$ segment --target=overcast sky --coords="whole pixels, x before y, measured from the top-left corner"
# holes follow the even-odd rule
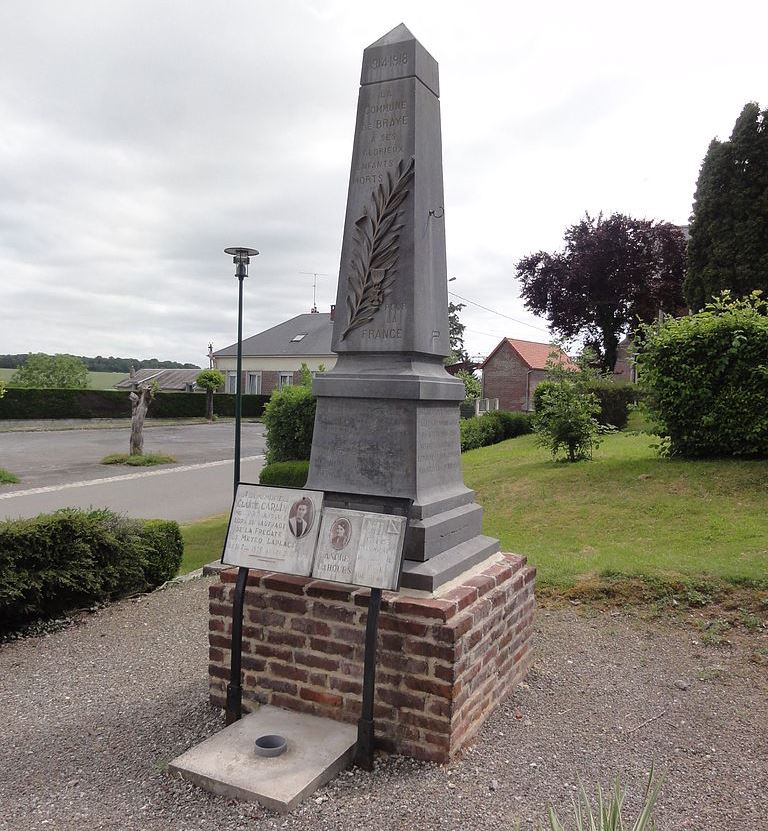
[[[687,223],[700,163],[712,137],[727,138],[742,107],[750,99],[768,107],[767,6],[766,2],[538,2],[401,2],[149,0],[0,0],[0,353],[36,351],[147,357],[204,363],[209,340],[219,349],[236,338],[236,279],[223,247],[242,244],[260,249],[245,288],[245,335],[253,334],[312,307],[312,271],[332,275],[318,279],[318,306],[324,312],[335,297],[362,49],[402,21],[440,62],[448,269],[452,291],[510,317],[468,306],[462,314],[470,353],[487,354],[503,335],[547,341],[546,324],[527,313],[519,300],[514,265],[526,253],[559,248],[563,230],[589,211]]]

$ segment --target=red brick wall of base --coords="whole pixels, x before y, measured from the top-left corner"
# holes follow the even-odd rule
[[[378,745],[391,752],[437,762],[449,761],[473,736],[493,709],[524,677],[530,664],[534,609],[534,571],[521,556],[500,554],[438,594],[417,596],[384,592],[379,622],[375,706],[375,726]],[[246,592],[242,645],[243,709],[250,712],[258,702],[347,722],[356,722],[360,716],[368,590],[304,578],[251,571]],[[219,582],[210,587],[210,695],[213,703],[223,708],[230,663],[231,606],[237,570],[222,571]]]

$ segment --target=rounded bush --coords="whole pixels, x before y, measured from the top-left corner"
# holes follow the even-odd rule
[[[68,508],[33,518],[0,522],[0,631],[11,631],[34,619],[53,617],[111,599],[147,590],[174,576],[180,564],[183,547],[178,523],[167,521],[146,521],[127,518],[105,509],[85,511]]]
[[[265,408],[263,417],[266,428],[266,459],[267,463],[300,459],[309,459],[310,455],[315,418],[316,402],[309,388],[302,386],[287,386],[273,392]]]
[[[262,468],[259,480],[260,484],[279,486],[303,488],[307,481],[309,469],[309,461],[303,460],[291,460],[271,463]]]
[[[646,405],[658,422],[661,434],[668,439],[669,454],[690,457],[734,456],[768,456],[768,304],[756,292],[748,298],[733,300],[727,291],[700,312],[690,316],[668,319],[660,324],[643,327],[641,331],[642,346],[638,359],[640,383],[647,394]]]

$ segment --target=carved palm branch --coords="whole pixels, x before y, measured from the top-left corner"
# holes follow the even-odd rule
[[[403,226],[399,221],[403,213],[402,206],[409,192],[407,187],[414,175],[414,157],[407,162],[401,160],[394,175],[388,171],[386,181],[380,184],[372,193],[372,213],[366,208],[363,215],[356,221],[354,229],[354,251],[351,263],[352,268],[347,298],[348,324],[341,336],[342,341],[352,331],[370,322],[388,295],[395,275],[399,251],[399,232]]]

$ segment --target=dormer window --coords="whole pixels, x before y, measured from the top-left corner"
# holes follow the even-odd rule
[[[306,332],[302,333],[299,333],[294,336],[291,340],[291,342],[298,342],[302,340],[307,334]]]

